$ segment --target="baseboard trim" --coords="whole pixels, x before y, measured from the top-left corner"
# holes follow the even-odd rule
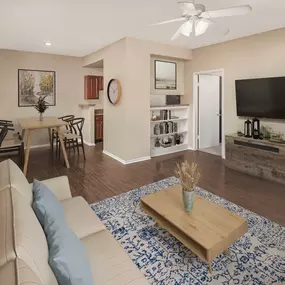
[[[125,160],[122,159],[109,152],[105,150],[103,150],[103,154],[104,154],[118,161],[123,164],[125,164]]]
[[[91,143],[84,140],[83,139],[83,143],[89,146],[95,146],[96,144],[95,143]]]
[[[116,160],[125,165],[144,161],[151,159],[151,157],[150,156],[144,157],[139,158],[130,160],[124,160],[113,154],[105,150],[103,150],[103,154],[107,155],[112,158]]]
[[[188,147],[188,150],[196,151],[195,150],[193,147]]]
[[[149,156],[145,156],[147,157],[143,157],[135,159],[125,161],[125,164],[130,164],[144,161],[149,160],[152,158]]]

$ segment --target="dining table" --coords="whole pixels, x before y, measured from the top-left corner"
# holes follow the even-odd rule
[[[56,117],[45,117],[41,120],[37,117],[28,117],[22,118],[17,119],[20,126],[22,130],[22,137],[23,141],[26,133],[26,146],[24,163],[24,167],[23,171],[25,176],[27,176],[28,165],[29,159],[31,139],[33,131],[41,129],[47,129],[49,137],[50,146],[52,149],[52,129],[56,130],[60,142],[61,148],[64,158],[66,167],[70,169],[70,167],[65,147],[63,139],[61,127],[68,125],[68,122],[61,120]]]

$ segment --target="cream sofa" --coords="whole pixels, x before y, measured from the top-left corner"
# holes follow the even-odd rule
[[[48,248],[44,233],[40,224],[37,219],[31,206],[33,197],[32,194],[31,186],[17,165],[10,160],[7,160],[0,163],[0,285],[7,285],[21,284],[30,285],[53,285],[58,284],[54,274],[48,263]],[[148,283],[144,277],[121,247],[108,231],[88,205],[86,201],[81,197],[72,198],[67,176],[63,176],[43,181],[53,191],[64,207],[67,222],[76,235],[80,238],[86,249],[93,275],[94,285],[119,285],[123,284],[134,285],[143,285]]]

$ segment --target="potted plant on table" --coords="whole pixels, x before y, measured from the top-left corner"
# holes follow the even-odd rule
[[[47,101],[46,103],[45,99],[47,95],[45,96],[40,96],[36,105],[35,104],[35,108],[40,114],[39,120],[42,121],[43,119],[43,113],[44,113],[47,108],[48,110]]]
[[[176,176],[180,180],[182,187],[183,200],[184,204],[185,211],[190,212],[192,211],[194,202],[194,191],[196,186],[200,179],[200,174],[198,169],[198,165],[195,163],[189,164],[188,161],[185,161],[180,164],[177,164],[175,171]]]

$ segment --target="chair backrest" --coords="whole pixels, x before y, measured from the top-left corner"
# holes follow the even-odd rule
[[[67,121],[74,118],[76,116],[72,115],[67,115],[57,118],[60,119],[64,121]]]
[[[68,121],[70,125],[71,132],[75,134],[80,135],[81,137],[83,136],[82,133],[83,128],[85,120],[84,118],[73,118],[75,119],[68,120]]]
[[[57,118],[60,119],[66,122],[70,122],[68,121],[74,119],[74,117],[76,116],[72,115],[67,115]],[[69,125],[67,125],[65,126],[68,131],[72,131]]]
[[[0,131],[0,145],[1,147],[2,143],[6,136],[8,132],[8,127],[7,126],[3,126]]]

